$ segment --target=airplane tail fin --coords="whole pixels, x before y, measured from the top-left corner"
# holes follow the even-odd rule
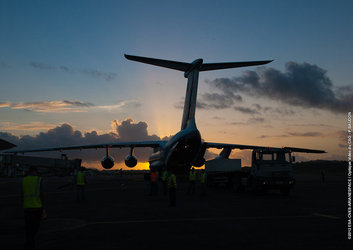
[[[252,66],[261,65],[269,63],[273,61],[274,60],[266,60],[264,61],[254,61],[240,62],[236,62],[218,63],[206,63],[201,65],[200,70],[201,71],[217,70],[222,69],[234,68]]]
[[[153,65],[167,68],[181,71],[186,72],[191,66],[191,64],[189,63],[180,62],[167,60],[151,58],[145,57],[135,56],[124,54],[125,58],[131,60],[144,63]]]

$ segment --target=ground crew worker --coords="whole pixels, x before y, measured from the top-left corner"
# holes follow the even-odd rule
[[[191,168],[190,172],[189,173],[189,183],[188,194],[193,194],[195,193],[195,189],[196,175],[196,171],[195,173],[194,168]]]
[[[83,171],[84,169],[82,166],[77,173],[76,178],[77,196],[77,201],[84,200],[85,200],[85,187],[87,183],[87,181]]]
[[[171,172],[168,178],[168,181],[169,197],[170,202],[169,207],[176,206],[176,185],[177,187],[176,181],[176,177],[174,173],[172,172]]]
[[[200,180],[202,192],[203,195],[206,194],[207,177],[207,173],[206,175],[205,170],[203,170],[200,177]]]
[[[157,195],[158,193],[158,172],[156,170],[152,170],[150,177],[151,188],[150,195]]]
[[[164,195],[167,195],[168,183],[168,171],[165,169],[162,173],[161,179],[162,181],[163,187],[163,191]]]
[[[44,197],[42,179],[37,172],[37,167],[31,166],[29,169],[28,176],[24,177],[22,181],[22,190],[21,195],[23,203],[24,211],[24,215],[26,236],[26,240],[25,244],[24,249],[35,249],[35,237],[38,231],[40,225],[40,221],[43,213]]]

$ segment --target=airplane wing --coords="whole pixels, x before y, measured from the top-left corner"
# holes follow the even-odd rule
[[[0,150],[10,149],[11,148],[16,147],[16,145],[9,142],[5,140],[1,139],[0,140]]]
[[[55,151],[76,150],[88,149],[109,148],[124,148],[129,147],[127,148],[146,147],[155,148],[162,147],[168,142],[166,141],[140,141],[136,142],[123,142],[113,143],[99,144],[85,145],[67,146],[63,146],[44,148],[17,150],[11,150],[4,152],[7,153],[23,153],[36,152]]]
[[[268,148],[275,149],[286,149],[291,151],[292,152],[311,153],[326,153],[326,151],[321,150],[307,149],[303,148],[287,147],[278,148],[278,147],[257,146],[250,145],[232,144],[216,143],[204,142],[203,145],[207,148],[214,148],[221,149],[225,148],[236,149],[242,149],[240,150],[247,149],[270,149]]]

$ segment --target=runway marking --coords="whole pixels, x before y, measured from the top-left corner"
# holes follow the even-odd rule
[[[316,216],[323,217],[333,219],[341,219],[341,218],[336,216],[323,214],[317,213],[312,214]]]
[[[268,219],[272,220],[273,219],[288,219],[309,218],[314,216],[310,215],[303,215],[301,216],[264,216],[242,217],[217,217],[191,218],[169,219],[160,219],[152,220],[154,219],[142,220],[134,220],[112,221],[104,221],[88,222],[85,226],[89,225],[118,224],[140,223],[160,223],[181,222],[197,222],[210,221],[231,220],[251,220]]]

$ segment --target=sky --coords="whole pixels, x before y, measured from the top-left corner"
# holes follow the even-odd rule
[[[347,160],[347,113],[353,110],[353,81],[351,72],[353,64],[353,30],[352,1],[143,1],[8,1],[0,0],[0,138],[9,140],[23,148],[64,145],[102,143],[114,141],[157,140],[169,137],[179,131],[181,125],[182,107],[186,89],[186,80],[181,72],[125,60],[123,54],[128,54],[187,62],[203,57],[204,63],[261,60],[275,60],[266,66],[213,71],[200,73],[196,122],[204,141],[254,145],[303,147],[324,150],[329,153],[322,155],[297,154],[297,160]],[[86,165],[97,168],[104,152],[94,150],[87,152],[67,152],[70,158],[81,157]],[[245,165],[250,164],[249,151],[234,151],[231,157],[242,158]],[[151,151],[147,149],[135,153],[141,162],[146,162]],[[112,155],[120,162],[125,158],[127,151],[112,150]],[[208,152],[209,158],[219,151]]]

